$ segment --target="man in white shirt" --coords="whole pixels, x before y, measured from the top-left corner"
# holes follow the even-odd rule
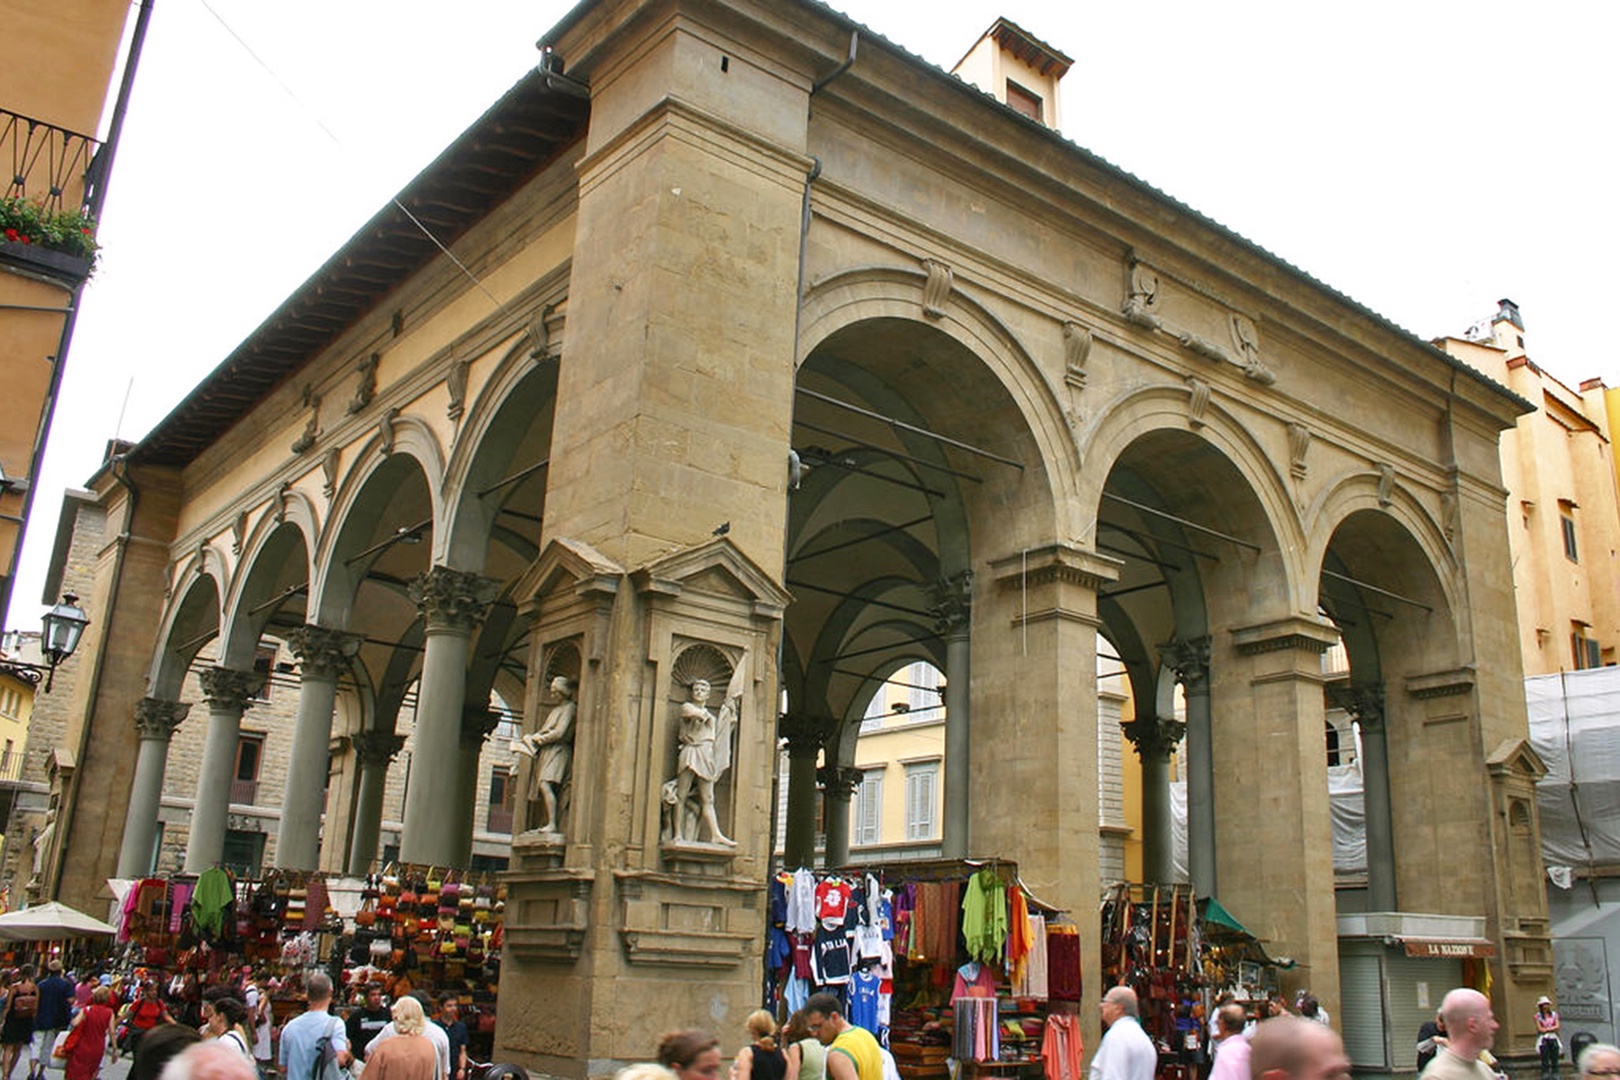
[[[1154,1080],[1158,1066],[1158,1051],[1152,1040],[1140,1027],[1138,1002],[1134,991],[1128,987],[1116,986],[1107,991],[1101,1004],[1102,1019],[1107,1028],[1091,1064],[1089,1080]]]
[[[440,1076],[446,1078],[453,1077],[450,1055],[450,1045],[448,1036],[444,1029],[434,1022],[430,1021],[425,1024],[422,1034],[432,1042],[438,1054],[440,1062]],[[394,1023],[391,1019],[365,1046],[365,1055],[369,1058],[372,1051],[380,1042],[397,1034]],[[431,1007],[424,1001],[424,1012],[431,1012]],[[420,1000],[422,995],[416,995]]]

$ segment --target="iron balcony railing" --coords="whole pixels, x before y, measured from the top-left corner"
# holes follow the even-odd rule
[[[83,209],[92,203],[101,144],[93,138],[0,108],[0,161],[10,164],[3,195],[7,198],[21,197],[42,203],[51,212]]]

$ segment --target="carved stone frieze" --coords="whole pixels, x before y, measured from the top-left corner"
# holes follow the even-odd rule
[[[1194,354],[1218,363],[1236,363],[1233,357],[1221,346],[1204,338],[1187,331],[1181,331],[1177,336],[1180,344]]]
[[[139,737],[144,740],[151,739],[165,741],[170,739],[174,731],[187,716],[191,708],[190,703],[146,697],[136,703],[134,721]]]
[[[352,415],[359,413],[369,405],[375,396],[378,380],[377,370],[380,362],[380,354],[372,353],[356,364],[357,381],[355,390],[346,408],[347,414]]]
[[[252,704],[253,697],[259,693],[265,683],[265,676],[257,672],[210,666],[199,671],[199,680],[210,709],[222,709],[240,713]]]
[[[1132,260],[1129,265],[1128,286],[1127,296],[1121,311],[1129,322],[1153,331],[1161,329],[1163,324],[1157,310],[1160,286],[1159,276],[1143,263]]]
[[[415,576],[409,587],[409,597],[422,614],[429,630],[450,630],[470,632],[482,624],[500,590],[500,582],[475,573],[455,570],[444,566],[435,566]]]
[[[922,266],[927,275],[923,290],[922,311],[926,317],[937,319],[943,316],[953,287],[954,275],[950,266],[937,260],[923,259]]]
[[[302,393],[303,405],[310,411],[302,434],[289,446],[293,453],[302,454],[313,448],[320,433],[319,418],[322,397],[314,391],[313,385],[305,384]]]
[[[311,624],[293,629],[285,636],[288,646],[299,661],[301,675],[334,678],[347,669],[349,661],[358,653],[362,638],[356,635]]]

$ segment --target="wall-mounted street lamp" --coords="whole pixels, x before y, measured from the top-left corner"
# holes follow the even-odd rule
[[[51,692],[55,669],[74,653],[89,622],[85,611],[77,606],[78,598],[71,594],[64,594],[61,601],[43,616],[43,630],[40,649],[48,664],[45,692]]]

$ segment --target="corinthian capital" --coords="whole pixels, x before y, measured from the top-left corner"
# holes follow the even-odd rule
[[[301,675],[335,677],[347,668],[348,661],[358,653],[361,640],[360,636],[315,625],[307,625],[290,631],[285,639],[299,662]]]
[[[239,713],[252,704],[251,699],[263,685],[266,678],[258,673],[214,666],[202,669],[199,673],[199,680],[210,709],[232,711]]]
[[[429,630],[471,631],[477,628],[487,616],[500,587],[499,581],[474,573],[456,570],[443,566],[434,566],[416,577],[410,584],[409,595],[422,614]]]
[[[463,711],[460,735],[462,744],[466,747],[480,746],[501,722],[501,715],[485,706],[468,706]]]
[[[135,725],[141,739],[154,739],[167,741],[189,712],[192,704],[146,697],[137,702],[135,708]]]
[[[351,736],[351,743],[362,766],[385,766],[403,749],[404,737],[391,732],[377,731],[362,731]]]
[[[1385,716],[1385,697],[1383,684],[1370,683],[1338,683],[1327,686],[1327,698],[1330,705],[1345,710],[1366,730],[1374,730],[1383,727]]]
[[[1167,760],[1175,751],[1185,734],[1186,724],[1175,719],[1147,716],[1121,725],[1122,730],[1133,744],[1142,760],[1156,759],[1162,761]]]
[[[797,713],[782,714],[779,720],[779,736],[786,741],[790,757],[817,756],[837,727],[838,721],[834,717]]]
[[[964,570],[956,574],[941,579],[932,587],[933,599],[932,613],[935,617],[935,630],[942,635],[951,636],[968,631],[970,623],[973,575],[971,570]]]
[[[1161,660],[1175,671],[1178,680],[1187,691],[1199,688],[1206,682],[1209,670],[1211,650],[1211,640],[1208,636],[1186,639],[1178,636],[1159,648]]]
[[[863,773],[860,769],[842,766],[831,766],[818,769],[818,778],[828,796],[840,800],[847,801],[861,781]]]

